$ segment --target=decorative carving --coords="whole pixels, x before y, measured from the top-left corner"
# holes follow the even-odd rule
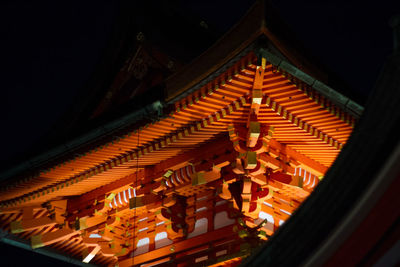
[[[168,222],[167,227],[167,232],[170,239],[174,239],[186,237],[188,233],[189,226],[186,221],[186,207],[187,209],[186,197],[178,195],[174,195],[175,200],[173,205],[165,206],[158,212],[156,213],[158,218]]]

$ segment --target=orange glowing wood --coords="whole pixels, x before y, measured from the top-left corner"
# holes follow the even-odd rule
[[[194,237],[183,241],[177,242],[172,245],[170,245],[154,250],[150,252],[135,256],[133,260],[135,264],[142,264],[146,262],[149,262],[158,258],[171,254],[171,252],[176,253],[189,248],[198,246],[202,244],[224,239],[225,238],[230,236],[234,237],[235,235],[232,230],[232,225],[209,232],[205,234]],[[122,267],[127,266],[131,266],[132,262],[132,257],[124,260],[119,261],[119,266]]]
[[[133,131],[122,130],[120,136],[81,148],[78,154],[67,154],[65,161],[38,171],[39,175],[5,190],[0,196],[2,206],[0,226],[10,227],[12,232],[31,239],[34,248],[51,244],[74,255],[81,255],[84,262],[95,260],[95,264],[129,266],[134,264],[148,266],[173,263],[178,265],[205,264],[221,256],[217,252],[226,251],[226,258],[240,250],[240,245],[248,241],[238,239],[239,231],[234,232],[233,225],[241,231],[245,227],[238,222],[214,231],[214,220],[217,213],[225,212],[230,220],[238,214],[248,216],[245,220],[247,226],[256,227],[260,221],[260,211],[270,214],[274,219],[273,231],[263,229],[271,235],[279,226],[281,220],[285,221],[319,183],[318,176],[324,175],[347,140],[354,125],[354,118],[331,103],[328,97],[323,96],[294,77],[251,52],[234,62],[232,56],[242,49],[227,44],[233,50],[213,65],[204,60],[190,66],[186,72],[190,86],[183,85],[171,94],[176,97],[178,91],[196,86],[205,77],[212,77],[195,92],[189,92],[166,108],[170,113]],[[275,46],[292,62],[301,62],[264,26],[257,25],[250,38],[238,45],[243,48],[261,34],[268,36]],[[186,240],[182,240],[195,230],[196,221],[207,218],[207,233]],[[156,235],[165,231],[174,244],[155,249]],[[137,253],[137,240],[149,237],[149,252],[132,258],[133,253]],[[229,61],[231,65],[215,78],[215,71]],[[264,15],[259,7],[251,12],[251,19]],[[46,210],[28,207],[31,203],[48,205]],[[120,87],[127,74],[120,74],[114,83]],[[236,264],[241,258],[237,258],[220,264]],[[204,70],[199,77],[192,76],[199,68]],[[97,234],[101,238],[90,238],[90,233]]]
[[[67,228],[62,228],[64,229],[60,229],[53,232],[48,232],[42,235],[36,235],[31,238],[31,245],[33,249],[41,247],[50,245],[59,241],[67,239],[75,235],[79,234],[79,232],[78,231],[74,231]]]
[[[206,144],[197,149],[186,152],[176,157],[173,157],[162,162],[156,165],[153,169],[139,170],[138,174],[134,174],[129,175],[116,181],[94,190],[76,198],[69,200],[67,210],[72,212],[73,211],[94,203],[96,199],[100,200],[108,193],[133,183],[136,179],[136,175],[137,175],[138,181],[145,179],[145,183],[149,182],[155,179],[162,177],[166,170],[173,168],[176,166],[189,161],[197,162],[211,156],[216,153],[221,153],[231,146],[231,143],[228,138],[221,138]],[[212,167],[212,163],[204,167]]]
[[[24,220],[28,220],[33,219],[33,213],[34,207],[30,206],[32,207],[29,207],[23,208],[22,216]]]
[[[57,201],[51,201],[50,204],[49,209],[50,207],[49,213],[50,211],[51,216],[54,216],[54,219],[57,223],[62,224],[64,223],[65,219],[65,213],[67,205],[67,200],[59,200]]]
[[[250,121],[249,124],[247,138],[247,146],[250,147],[255,147],[260,136],[261,132],[261,127],[259,122],[257,121]]]
[[[254,78],[253,89],[252,87],[251,98],[252,99],[251,106],[251,110],[256,116],[258,115],[263,96],[262,90],[263,84],[264,68],[260,66],[261,67],[257,67]]]
[[[289,147],[290,146],[280,144],[279,142],[274,139],[270,139],[269,146],[275,151],[279,151],[284,154],[286,154],[289,158],[293,159],[298,162],[299,162],[312,172],[316,173],[318,175],[324,175],[326,172],[328,168],[314,160],[313,160],[306,156]],[[278,156],[277,153],[271,152],[272,153]]]
[[[99,246],[92,246],[85,249],[82,254],[82,258],[83,258],[82,262],[87,263],[89,263],[93,258],[101,249],[101,247]]]
[[[33,215],[34,208],[33,206],[22,208],[22,220],[18,221],[14,221],[10,223],[11,233],[18,233],[28,231],[30,231],[48,226],[52,226],[58,224],[63,224],[65,220],[64,214],[67,202],[65,199],[60,201],[53,201],[48,204],[48,214],[39,218],[34,218],[34,213]]]
[[[108,257],[112,257],[114,256],[116,252],[112,249],[109,246],[109,241],[105,240],[102,238],[92,238],[87,235],[82,238],[82,242],[88,247],[86,251],[85,249],[83,253],[83,258],[89,257],[85,260],[88,260],[86,263],[90,261],[91,259],[89,255],[91,254],[94,257],[97,252],[99,252],[104,256]],[[93,248],[98,248],[94,251]],[[84,263],[86,261],[84,260],[83,260]]]
[[[210,182],[214,181],[220,178],[221,177],[220,170],[216,169],[213,170],[208,172],[199,172],[195,173],[192,177],[192,185],[194,186],[199,185],[206,184]]]
[[[114,182],[105,185],[99,188],[82,195],[77,198],[69,199],[67,210],[71,211],[76,210],[80,208],[88,203],[94,203],[96,199],[101,200],[99,199],[104,198],[105,194],[111,192],[116,189],[123,187],[133,182],[137,175],[139,180],[144,177],[144,170],[139,168],[139,172],[134,174],[129,175]]]
[[[99,216],[87,217],[79,218],[79,228],[76,230],[84,230],[91,227],[95,226],[101,223],[103,223],[107,221],[107,216],[101,215]]]
[[[29,231],[41,228],[47,226],[51,226],[57,224],[57,222],[45,216],[36,219],[32,219],[28,220],[23,219],[22,221],[17,221],[11,222],[10,226],[12,234],[13,233],[20,233],[25,231]]]
[[[266,166],[275,170],[282,170],[286,171],[293,174],[295,169],[291,166],[290,166],[280,160],[270,156],[270,155],[265,154],[261,154],[258,156],[260,161]]]

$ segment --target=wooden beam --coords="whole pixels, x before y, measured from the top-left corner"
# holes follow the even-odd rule
[[[280,169],[285,170],[290,173],[294,173],[294,168],[279,160],[265,153],[263,153],[258,155],[259,160],[263,162],[266,166],[271,168],[274,169]]]
[[[328,169],[328,167],[302,154],[293,149],[286,145],[284,145],[272,138],[269,142],[269,146],[274,150],[286,155],[288,157],[300,163],[309,171],[316,174],[317,175],[324,175]],[[274,154],[274,151],[271,151],[272,154]],[[276,154],[277,157],[280,154]]]
[[[99,216],[88,217],[84,217],[79,219],[79,228],[76,230],[83,230],[105,222],[107,221],[107,216],[101,215],[97,215]]]
[[[208,233],[204,234],[169,245],[140,255],[134,257],[133,261],[135,264],[141,264],[152,261],[171,254],[171,252],[176,253],[194,247],[204,244],[223,239],[231,236],[236,238],[236,234],[232,230],[233,224]],[[119,262],[119,267],[131,266],[132,262],[132,258],[127,258]]]
[[[257,66],[254,79],[253,86],[251,94],[251,113],[255,114],[257,116],[259,112],[260,107],[263,97],[262,89],[263,85],[264,69],[263,67]]]
[[[51,226],[57,224],[57,222],[53,220],[46,216],[35,219],[26,220],[24,219],[21,221],[15,221],[10,223],[11,231],[13,233],[20,233],[25,231],[29,231],[41,228],[47,226]]]
[[[162,177],[165,173],[168,170],[184,163],[186,164],[191,161],[196,162],[201,162],[203,159],[212,157],[216,154],[221,155],[215,160],[218,162],[222,162],[224,158],[228,159],[230,156],[223,153],[228,149],[233,147],[228,137],[224,136],[202,146],[161,162],[153,168],[146,170],[140,170],[138,174],[138,181],[145,179],[144,184],[153,184],[154,180]],[[91,206],[92,208],[96,200],[100,200],[107,193],[115,190],[116,191],[125,186],[132,184],[136,177],[136,173],[130,175],[113,182],[94,190],[75,198],[68,200],[67,212],[71,214],[73,220],[77,217],[82,217],[80,213],[76,214],[75,210],[84,210],[83,207]],[[205,163],[198,167],[198,170],[204,170],[213,166],[214,161]],[[148,187],[144,187],[138,190],[137,195],[146,193],[144,190],[150,191]],[[91,215],[94,211],[94,207],[83,216]]]
[[[73,211],[78,209],[88,202],[92,202],[93,203],[96,199],[100,200],[107,193],[127,185],[132,184],[132,183],[136,177],[136,172],[132,174],[120,179],[116,181],[103,186],[97,189],[91,191],[78,197],[69,200],[68,202],[68,206],[67,210],[69,211]],[[143,179],[145,171],[143,169],[139,171],[137,175],[138,175],[138,180]]]
[[[83,251],[82,256],[83,259],[82,262],[87,263],[89,263],[100,250],[102,248],[99,246],[91,246],[89,247],[88,247]]]
[[[207,158],[211,155],[216,153],[219,154],[229,148],[232,148],[231,142],[227,136],[223,136],[213,141],[179,155],[161,162],[155,166],[155,172],[162,172],[168,169],[170,169],[184,162],[190,162],[188,161],[195,162],[200,161],[205,158]]]
[[[42,235],[36,235],[32,237],[31,238],[31,245],[33,249],[39,248],[45,246],[47,246],[62,240],[67,239],[71,237],[80,233],[79,231],[74,231],[65,227],[65,228],[52,232],[48,232]]]

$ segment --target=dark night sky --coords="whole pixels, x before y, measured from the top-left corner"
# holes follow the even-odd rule
[[[3,68],[2,89],[1,107],[2,121],[2,150],[8,153],[2,153],[1,159],[16,156],[36,141],[45,133],[50,130],[52,126],[73,103],[75,96],[92,74],[110,35],[116,11],[114,4],[106,4],[95,6],[83,2],[76,6],[70,3],[61,4],[57,1],[48,3],[24,2],[12,2],[4,5],[0,10],[0,17],[2,28],[2,44],[1,55]]]
[[[75,3],[70,1],[60,2],[8,1],[0,3],[1,51],[2,77],[0,105],[1,119],[1,161],[17,157],[50,131],[55,123],[74,104],[75,98],[93,73],[109,40],[118,11],[118,4],[112,1],[96,2],[79,1]],[[371,90],[386,57],[392,52],[392,34],[387,22],[392,15],[400,13],[399,5],[392,1],[383,1],[367,3],[363,1],[296,1],[274,0],[275,4],[282,16],[297,35],[298,39],[332,72],[352,88],[352,93],[365,99]],[[204,21],[219,34],[228,30],[244,13],[253,1],[182,1],[175,1],[182,9]],[[156,8],[158,1],[153,1]]]

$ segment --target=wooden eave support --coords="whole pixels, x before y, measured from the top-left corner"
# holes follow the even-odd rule
[[[114,249],[111,249],[109,245],[110,241],[111,240],[106,240],[102,238],[90,238],[88,233],[87,235],[82,238],[82,243],[87,246],[86,247],[82,253],[82,261],[86,263],[89,263],[94,256],[98,253],[99,253],[106,257],[114,257],[117,252],[119,252]]]
[[[86,248],[85,249],[82,254],[82,258],[83,258],[82,262],[87,263],[89,263],[101,249],[101,247],[97,245],[98,246],[90,246]]]
[[[232,230],[233,225],[230,225],[211,232],[178,242],[140,255],[134,257],[134,264],[142,264],[146,262],[150,262],[160,257],[171,254],[171,252],[176,253],[197,246],[229,237],[229,236],[233,237],[237,236],[235,235]],[[131,266],[132,262],[132,258],[127,258],[119,262],[119,267]]]
[[[36,219],[32,219],[28,220],[23,219],[22,221],[15,221],[10,223],[11,232],[14,233],[20,233],[25,231],[29,231],[41,228],[47,226],[51,226],[57,224],[57,222],[53,220],[48,217],[44,216]]]
[[[156,190],[155,188],[160,184],[162,176],[166,171],[160,167],[172,167],[186,162],[190,160],[199,161],[205,157],[210,159],[206,162],[196,166],[196,170],[199,172],[211,169],[225,166],[235,158],[235,152],[226,155],[226,148],[231,145],[230,139],[222,138],[211,143],[204,145],[200,151],[205,151],[199,153],[198,150],[189,151],[177,157],[167,160],[154,168],[144,171],[140,171],[139,176],[142,180],[140,181],[147,181],[143,188],[137,188],[136,193],[138,195],[146,195],[150,194],[155,195],[150,192]],[[136,174],[132,174],[115,182],[90,192],[75,199],[69,200],[68,205],[68,211],[71,215],[67,220],[72,222],[77,217],[81,218],[86,216],[90,216],[101,210],[109,206],[104,201],[100,202],[94,201],[111,190],[118,192],[118,188],[123,188],[132,183],[133,178]],[[190,178],[187,183],[175,187],[167,188],[167,193],[172,194],[174,189],[191,184]],[[218,155],[217,159],[212,159],[213,155]],[[117,209],[122,210],[126,209],[126,207],[120,207]],[[90,206],[90,209],[81,209],[88,206]],[[82,210],[78,213],[75,213],[74,210]]]
[[[229,154],[223,154],[217,158],[206,163],[196,166],[196,173],[192,175],[191,180],[192,178],[192,184],[193,186],[205,184],[212,182],[219,179],[221,176],[221,168],[225,167],[231,164],[231,163],[234,159],[236,153],[231,153]],[[205,171],[208,170],[211,169],[210,171]]]
[[[74,231],[65,227],[52,232],[48,232],[42,235],[41,234],[31,237],[31,245],[33,249],[39,248],[41,247],[50,245],[59,241],[67,239],[71,237],[80,233],[79,231]]]
[[[149,170],[140,170],[138,174],[138,183],[141,182],[149,183],[162,177],[166,170],[173,168],[182,164],[183,163],[191,161],[195,162],[200,160],[205,157],[205,154],[211,154],[220,153],[225,150],[232,143],[226,138],[221,138],[204,145],[199,148],[186,152],[178,156],[166,160],[158,164],[153,168]],[[69,200],[67,210],[71,213],[75,210],[80,209],[88,205],[92,205],[96,200],[113,191],[119,191],[119,189],[131,184],[136,179],[136,174],[134,173],[118,180],[73,199]],[[137,192],[137,194],[145,193],[142,190]],[[200,153],[199,151],[205,151]]]
[[[296,161],[303,166],[309,171],[316,174],[317,175],[324,175],[328,169],[328,167],[306,156],[287,146],[280,143],[274,139],[273,138],[269,141],[269,145],[271,149],[270,153],[276,155],[274,156],[279,156],[279,153],[284,154],[290,159],[292,159]]]
[[[192,177],[192,186],[200,185],[209,183],[220,178],[221,177],[220,170],[211,170],[213,171],[205,172],[199,172],[195,173]]]
[[[260,136],[261,132],[261,126],[260,122],[256,121],[250,121],[249,123],[247,139],[247,146],[252,148],[255,147]]]
[[[43,227],[56,225],[57,224],[62,224],[66,221],[64,216],[67,200],[61,200],[59,201],[53,201],[49,203],[49,209],[48,214],[39,218],[34,218],[34,213],[33,215],[34,208],[33,206],[22,208],[22,220],[18,221],[14,221],[10,223],[11,233],[19,233],[21,232],[35,230]]]
[[[207,118],[199,119],[195,126],[186,127],[185,129],[180,130],[171,137],[166,136],[164,135],[162,140],[158,142],[152,142],[139,150],[128,154],[121,158],[113,156],[111,156],[114,152],[110,151],[111,160],[106,164],[101,164],[94,166],[85,172],[76,173],[73,177],[66,178],[49,188],[42,188],[36,193],[10,199],[4,202],[4,206],[14,206],[21,202],[32,201],[33,199],[38,200],[42,198],[49,199],[49,194],[55,195],[59,195],[65,192],[65,188],[72,186],[71,190],[79,190],[77,184],[87,179],[91,179],[95,176],[114,169],[123,165],[137,158],[148,154],[154,151],[158,151],[169,144],[179,141],[184,137],[188,137],[192,134],[197,134],[205,130],[211,126],[215,126],[215,123],[243,106],[245,102],[244,98],[240,96],[240,101],[235,101],[231,104],[229,104],[225,107],[221,108],[220,103],[213,108],[213,111]]]
[[[329,145],[339,150],[343,147],[344,144],[331,136],[330,134],[327,134],[307,123],[301,118],[297,116],[274,100],[269,97],[266,97],[265,106],[284,119],[290,122],[293,126],[297,127],[302,130],[308,135],[310,135],[314,139]]]
[[[100,215],[96,216],[79,218],[79,228],[76,230],[84,230],[97,225],[103,223],[107,221],[107,215]]]

